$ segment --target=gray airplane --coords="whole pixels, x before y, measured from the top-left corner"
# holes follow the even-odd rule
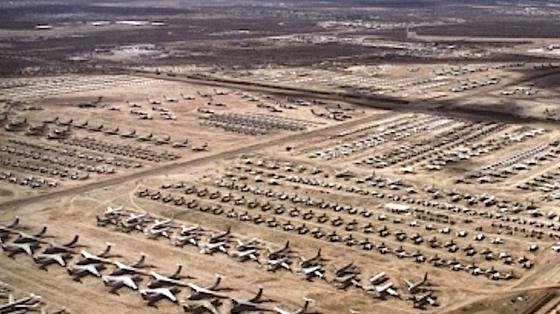
[[[170,232],[172,228],[173,218],[161,220],[156,219],[155,221],[146,231],[148,237],[154,239],[162,236],[169,239],[170,237]]]
[[[148,267],[145,264],[146,255],[142,252],[139,259],[135,262],[131,264],[127,264],[118,261],[112,262],[115,268],[111,274],[112,276],[127,275],[148,275],[142,268]]]
[[[270,248],[266,249],[268,250],[268,253],[267,258],[270,260],[277,259],[286,255],[291,251],[289,247],[290,243],[288,239],[285,244],[282,248],[275,250],[271,250]]]

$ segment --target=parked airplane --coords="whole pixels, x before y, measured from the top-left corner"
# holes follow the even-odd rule
[[[222,278],[222,276],[218,274],[216,276],[216,281],[212,284],[207,287],[201,287],[195,284],[190,283],[186,285],[191,289],[191,293],[188,298],[190,300],[196,300],[212,298],[228,298],[228,296],[219,292],[220,288],[218,288]]]
[[[150,288],[138,290],[142,298],[147,301],[148,306],[154,306],[157,302],[161,300],[166,299],[174,303],[178,302],[176,295],[180,290],[175,287],[170,288]]]
[[[263,293],[263,288],[259,287],[257,294],[253,297],[249,299],[231,298],[232,306],[229,313],[235,314],[248,312],[252,312],[271,311],[261,306],[262,300],[261,300]]]
[[[8,297],[8,302],[4,304],[0,304],[0,313],[26,313],[35,309],[40,305],[41,296],[35,295],[36,294],[31,294],[27,297],[16,299],[11,293]]]
[[[307,298],[304,298],[304,305],[300,308],[294,311],[287,310],[277,307],[274,308],[274,311],[279,314],[303,314],[307,313],[307,310],[309,305],[312,300]]]
[[[411,282],[405,279],[406,280],[404,280],[407,286],[408,292],[413,294],[422,290],[425,290],[425,287],[422,287],[427,283],[428,273],[426,272],[421,280],[417,282]]]
[[[148,288],[157,288],[165,286],[188,286],[188,284],[179,280],[183,278],[181,275],[182,267],[183,266],[179,264],[176,271],[170,275],[163,275],[151,270],[150,274],[153,279],[147,284]]]
[[[140,275],[129,275],[123,274],[125,275],[114,275],[102,276],[102,280],[105,285],[111,287],[110,293],[116,293],[120,288],[127,287],[133,290],[138,290],[137,282],[141,280]]]

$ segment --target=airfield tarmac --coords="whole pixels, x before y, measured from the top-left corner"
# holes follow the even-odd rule
[[[31,125],[57,117],[63,122],[73,119],[69,138],[57,140],[24,135],[24,131],[2,132],[2,144],[16,146],[18,140],[58,149],[77,149],[81,152],[135,160],[143,165],[138,168],[115,167],[115,173],[104,174],[92,173],[87,179],[78,181],[49,174],[42,175],[59,183],[51,189],[35,189],[19,184],[2,184],[2,221],[7,223],[18,215],[28,232],[47,224],[49,239],[63,241],[75,234],[80,234],[80,242],[90,251],[100,251],[106,242],[114,243],[114,259],[132,261],[142,252],[148,255],[148,263],[161,272],[171,272],[180,262],[189,282],[210,283],[216,272],[225,275],[224,284],[231,296],[250,297],[261,285],[270,301],[264,304],[297,309],[305,296],[313,299],[311,310],[322,313],[347,313],[350,308],[364,314],[375,308],[380,312],[407,313],[416,312],[407,300],[404,279],[417,280],[426,271],[440,306],[426,308],[427,312],[480,312],[476,302],[498,299],[509,303],[516,295],[527,296],[516,303],[520,314],[532,307],[557,280],[556,253],[549,248],[555,244],[555,219],[547,217],[558,201],[542,199],[555,191],[521,190],[517,186],[539,175],[549,173],[558,167],[555,139],[559,137],[557,127],[545,121],[526,124],[495,122],[376,109],[338,102],[291,97],[235,89],[230,86],[220,88],[152,78],[138,87],[108,86],[100,90],[75,92],[62,96],[48,96],[41,101],[42,110],[24,110],[9,119],[27,117]],[[293,268],[299,258],[311,256],[320,246],[326,259],[327,280],[335,268],[353,260],[360,268],[362,281],[379,272],[384,271],[404,298],[377,299],[357,288],[341,290],[322,280],[305,281],[297,272],[282,271],[270,272],[253,262],[241,263],[224,254],[204,255],[195,247],[174,248],[166,239],[151,240],[141,233],[123,233],[110,226],[96,226],[96,216],[101,215],[107,206],[121,206],[136,212],[147,212],[155,218],[174,217],[178,224],[202,225],[205,236],[231,227],[234,237],[240,239],[261,238],[264,247],[278,248],[289,238],[294,251]],[[88,277],[81,283],[73,281],[62,268],[54,266],[45,271],[38,269],[30,257],[0,255],[3,266],[0,279],[20,289],[40,294],[50,307],[66,307],[73,312],[176,313],[181,309],[170,302],[159,302],[156,309],[144,305],[137,293],[123,289],[117,295],[109,294],[100,280]],[[256,136],[225,131],[221,128],[202,125],[200,108],[221,112],[231,111],[297,119],[307,127],[299,131],[275,130]],[[151,161],[69,144],[68,139],[85,137],[112,144],[138,146],[151,151],[179,155],[175,160]],[[456,182],[462,175],[543,145],[545,150],[515,161],[526,165],[492,182]],[[103,132],[77,128],[84,120],[110,131],[118,127],[119,135],[135,128],[138,137],[152,132],[157,139],[169,134],[173,143],[188,137],[191,146],[179,149],[153,139],[143,142]],[[327,223],[282,212],[258,210],[264,204],[328,215]],[[424,167],[435,157],[456,156],[457,151],[470,155],[431,172]],[[470,265],[484,269],[495,268],[501,274],[515,274],[510,280],[491,280],[483,274],[475,276],[466,268]],[[435,256],[462,264],[464,269],[453,270],[445,263],[441,266],[415,261],[416,251],[427,258]],[[342,121],[313,115],[339,103],[350,116]],[[509,220],[504,220],[503,208],[512,208],[514,203],[525,207],[535,205],[544,217],[522,211],[509,214]],[[486,248],[511,255],[511,262],[486,259],[480,252]],[[321,237],[284,230],[287,223],[297,227],[306,224],[309,229],[319,228]],[[371,251],[349,242],[349,233],[358,241],[367,238],[375,245]],[[241,190],[230,182],[272,191],[270,195]],[[154,107],[165,107],[176,116],[176,120],[164,120]],[[506,202],[504,207],[482,203],[483,194]],[[362,162],[380,158],[388,160],[398,154],[395,164],[383,165]],[[232,195],[233,203],[211,199],[207,195],[215,192],[221,196]],[[148,111],[153,120],[140,120],[130,109]],[[388,203],[410,207],[409,212],[400,213],[389,210]],[[190,208],[174,202],[180,198],[197,201],[198,207]],[[104,97],[95,108],[78,108],[78,104],[95,101],[99,95]],[[370,210],[372,216],[364,217],[349,212],[351,207]],[[342,206],[340,211],[316,205],[321,200]],[[2,166],[16,174],[30,174],[30,169]],[[369,235],[359,230],[369,222],[376,230]],[[516,260],[527,257],[533,265],[527,270]],[[307,204],[293,201],[292,195],[315,200]],[[377,249],[382,243],[396,253],[381,254]],[[251,221],[243,221],[227,213],[251,215]],[[195,186],[204,193],[186,194],[185,187]],[[473,245],[475,256],[464,255],[466,245]],[[192,151],[192,147],[208,143],[207,151]],[[270,112],[270,108],[259,104],[283,107],[282,112]],[[376,184],[363,179],[372,174],[380,178]],[[427,240],[435,236],[440,246],[429,246]],[[425,240],[417,244],[410,239],[417,233]],[[482,231],[486,238],[475,242],[472,237]],[[477,196],[475,203],[467,203],[466,195]],[[495,150],[472,152],[487,145]],[[526,251],[529,245],[539,245],[535,252]],[[333,232],[345,240],[330,240]],[[448,243],[456,244],[458,251],[452,252]],[[400,246],[406,253],[400,257],[396,254]],[[186,297],[188,288],[182,290],[179,299]],[[295,181],[295,175],[312,181]],[[438,198],[429,189],[441,190]],[[249,201],[258,202],[257,207],[250,207]],[[377,233],[387,227],[388,235]],[[401,240],[396,236],[403,233],[408,236]],[[548,152],[548,156],[542,160],[537,157]],[[490,243],[497,238],[505,244]],[[60,127],[54,121],[49,129]],[[379,142],[365,141],[372,136]],[[140,196],[142,190],[150,196]]]

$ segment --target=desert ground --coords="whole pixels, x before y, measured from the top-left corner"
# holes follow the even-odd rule
[[[472,4],[459,1],[237,1],[87,1],[42,0],[0,3],[0,313],[427,313],[557,313],[560,309],[560,110],[558,6],[554,1],[519,2],[482,0]]]

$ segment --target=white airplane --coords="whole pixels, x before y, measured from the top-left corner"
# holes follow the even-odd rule
[[[257,294],[253,297],[249,299],[231,298],[232,306],[229,313],[236,314],[234,313],[256,312],[265,311],[269,311],[268,309],[261,307],[260,303],[262,303],[261,299],[263,292],[263,288],[259,287]]]
[[[279,314],[303,314],[307,313],[307,310],[309,305],[312,300],[307,298],[304,298],[304,305],[300,308],[294,311],[287,310],[276,307],[274,309],[275,312]]]
[[[268,259],[267,264],[267,270],[270,271],[275,271],[281,268],[283,268],[291,272],[291,268],[289,259],[287,256],[283,256],[275,259]]]
[[[163,299],[167,299],[174,303],[178,302],[176,295],[180,290],[175,287],[171,288],[154,288],[152,289],[150,288],[138,290],[142,298],[147,301],[147,305],[152,306],[157,302]]]
[[[311,280],[314,276],[320,279],[325,279],[325,271],[322,265],[314,265],[316,266],[311,266],[299,269],[299,273],[301,273],[307,280]]]
[[[316,255],[306,259],[302,257],[300,257],[301,260],[300,265],[303,269],[304,268],[316,265],[316,264],[326,260],[321,256],[321,249],[319,248],[316,254]]]
[[[174,274],[168,275],[163,275],[153,271],[150,272],[150,275],[153,279],[147,284],[148,288],[158,288],[164,286],[188,286],[188,284],[180,281],[181,277],[182,265],[179,264]]]
[[[387,279],[385,272],[380,272],[370,278],[369,280],[372,285],[378,285],[386,281]]]
[[[140,277],[136,275],[109,275],[107,276],[102,276],[102,280],[105,285],[111,287],[110,293],[116,293],[116,291],[123,287],[127,287],[133,290],[138,290],[138,286],[136,282],[140,280]]]
[[[276,250],[272,250],[269,248],[267,248],[268,254],[268,258],[271,259],[276,259],[285,255],[290,252],[289,244],[290,246],[290,243],[288,239],[285,244],[282,248]]]
[[[140,256],[139,260],[129,265],[119,261],[112,262],[115,267],[114,271],[110,274],[113,276],[123,275],[130,274],[141,274],[146,275],[146,272],[141,269],[142,268],[146,266],[144,264],[146,256],[145,253],[141,253]]]
[[[387,294],[394,297],[399,297],[399,294],[393,289],[393,285],[392,281],[387,283],[379,286],[374,286],[370,288],[366,289],[367,292],[372,293],[378,298],[383,298]]]
[[[216,252],[221,252],[227,255],[229,254],[227,250],[227,242],[225,239],[224,241],[212,243],[207,243],[202,245],[202,250],[201,248],[200,253],[205,254],[210,254],[210,255]]]
[[[186,244],[190,244],[195,246],[198,247],[199,233],[200,229],[199,226],[195,226],[191,227],[181,226],[181,229],[177,236],[175,236],[173,243],[174,245],[182,247]]]
[[[41,296],[35,295],[36,294],[31,294],[27,297],[16,299],[11,293],[8,297],[8,303],[4,304],[0,304],[0,313],[26,313],[36,308],[40,305]]]
[[[0,239],[6,239],[10,234],[14,232],[13,228],[15,228],[19,225],[20,219],[18,216],[16,216],[13,222],[7,225],[1,226],[0,227]]]
[[[149,238],[156,238],[162,236],[166,238],[170,238],[169,230],[170,231],[171,230],[174,219],[170,218],[171,219],[158,220],[156,219],[154,224],[153,224],[147,229],[146,233],[147,233]]]
[[[8,257],[12,257],[17,254],[22,253],[24,253],[30,256],[33,256],[33,251],[39,246],[37,242],[33,242],[19,243],[13,242],[7,243],[3,241],[0,237],[0,242],[2,249],[6,252],[8,252]]]
[[[404,280],[407,286],[408,291],[411,293],[415,293],[422,289],[422,286],[426,284],[428,275],[427,272],[426,272],[421,280],[417,282],[411,282],[405,279],[406,280]]]
[[[67,270],[68,274],[74,277],[73,280],[78,281],[83,277],[87,276],[88,275],[92,275],[96,277],[101,277],[101,275],[100,271],[104,269],[106,267],[102,264],[98,263],[92,263],[84,265],[78,264],[76,264],[67,268]]]
[[[79,265],[84,265],[96,263],[106,263],[110,262],[105,258],[107,257],[113,245],[112,243],[107,242],[106,244],[106,248],[100,253],[96,255],[84,250],[83,249],[80,253],[80,259],[75,263]]]
[[[190,300],[198,300],[212,298],[228,298],[228,296],[220,293],[218,287],[223,277],[217,273],[216,277],[216,281],[208,287],[201,287],[195,284],[190,283],[186,285],[191,289],[191,293],[188,298]]]

